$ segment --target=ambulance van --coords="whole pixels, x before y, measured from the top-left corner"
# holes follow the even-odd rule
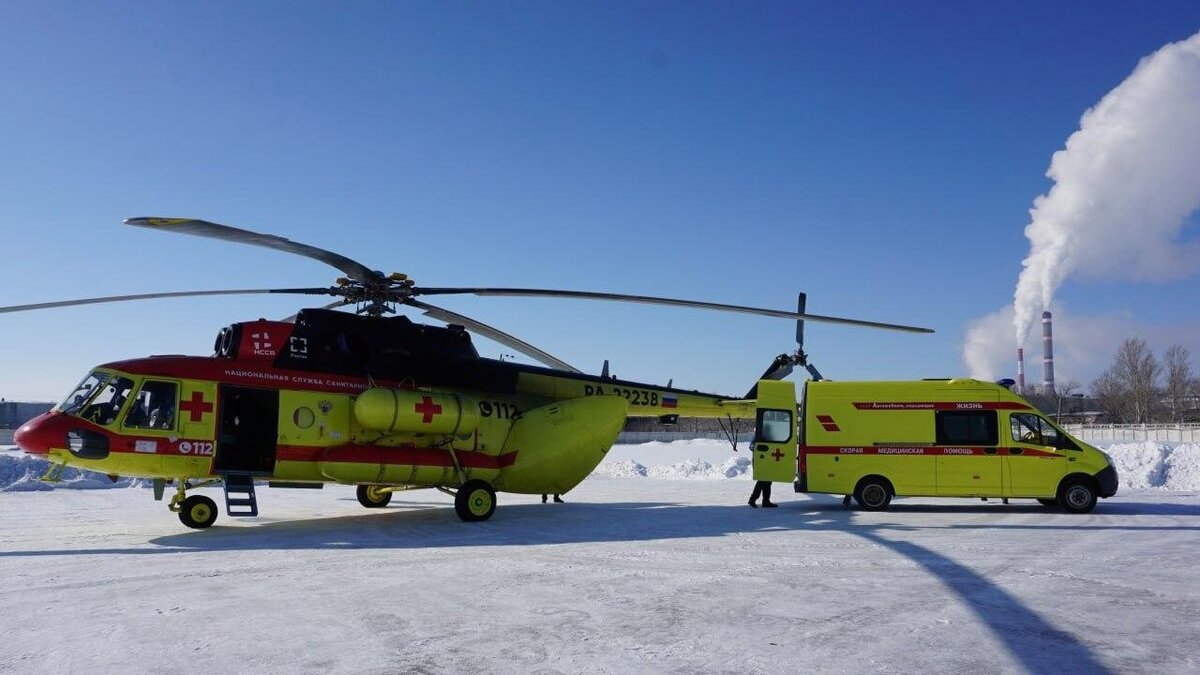
[[[1088,513],[1098,501],[1116,494],[1119,479],[1109,455],[1070,436],[1021,397],[1000,384],[968,379],[948,379],[899,382],[808,381],[798,408],[794,382],[759,381],[757,395],[753,466],[755,480],[794,481],[796,491],[850,495],[866,510],[885,510],[896,496],[928,496],[1035,499],[1047,507],[1058,506],[1071,513]]]

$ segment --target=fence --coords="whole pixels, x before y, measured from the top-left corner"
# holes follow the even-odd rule
[[[1200,424],[1129,424],[1125,425],[1064,425],[1067,432],[1083,441],[1104,441],[1135,442],[1152,441],[1166,443],[1200,443]]]
[[[626,431],[619,434],[616,443],[621,444],[636,444],[652,442],[669,442],[678,440],[711,439],[728,441],[727,436],[721,432],[677,431]],[[737,442],[749,442],[753,436],[752,430],[737,433]]]
[[[1107,441],[1132,442],[1153,441],[1167,443],[1200,443],[1200,425],[1148,425],[1065,425],[1067,432],[1083,441]],[[728,440],[724,434],[719,432],[688,432],[642,431],[638,432],[622,432],[617,439],[617,444],[637,444],[651,442],[669,442],[679,440],[706,439]],[[13,445],[13,429],[0,429],[0,446]],[[737,433],[737,440],[741,443],[752,441],[753,432],[747,431]]]
[[[1139,425],[1064,425],[1067,432],[1083,441],[1102,441],[1135,442],[1152,441],[1175,444],[1188,443],[1200,443],[1200,424],[1141,424]],[[655,431],[621,432],[617,440],[617,444],[635,444],[651,442],[667,442],[679,440],[704,439],[728,440],[722,432]],[[748,430],[737,434],[737,442],[748,442],[752,440],[753,432]]]

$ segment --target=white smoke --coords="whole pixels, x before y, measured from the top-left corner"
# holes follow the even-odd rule
[[[1187,218],[1200,207],[1200,36],[1199,32],[1184,41],[1172,43],[1143,59],[1130,76],[1082,116],[1080,127],[1053,156],[1047,175],[1056,183],[1049,192],[1035,199],[1025,233],[1032,245],[1016,286],[1013,319],[1015,343],[1023,343],[1041,310],[1049,307],[1059,286],[1071,276],[1105,279],[1162,280],[1192,276],[1200,267],[1200,242],[1180,240]],[[966,355],[967,364],[983,360],[983,356]],[[970,336],[964,350],[971,354],[972,344]]]
[[[1147,324],[1137,322],[1128,311],[1115,311],[1101,315],[1074,314],[1063,302],[1053,303],[1055,378],[1059,387],[1071,381],[1080,384],[1084,393],[1094,380],[1110,367],[1121,344],[1127,338],[1143,338],[1159,358],[1172,345],[1184,346],[1193,356],[1193,365],[1200,354],[1200,321],[1185,307],[1176,314],[1163,317],[1162,323]],[[967,328],[962,357],[971,377],[990,381],[1016,377],[1016,346],[1011,333],[1013,307],[1006,306],[970,323]],[[1028,387],[1040,385],[1043,380],[1043,352],[1040,338],[1035,344],[1025,346],[1025,379]]]
[[[1172,324],[1154,328],[1137,325],[1128,313],[1118,312],[1098,316],[1074,315],[1061,303],[1056,303],[1051,307],[1054,323],[1056,381],[1061,384],[1073,380],[1085,387],[1109,365],[1122,341],[1130,337],[1147,337],[1159,348],[1178,343],[1191,347],[1197,332],[1196,326],[1188,324]],[[963,359],[971,377],[993,381],[1002,378],[1016,378],[1016,345],[1012,332],[1014,309],[1009,305],[969,323],[963,348]],[[1039,385],[1043,379],[1043,350],[1039,339],[1035,345],[1025,345],[1025,377],[1027,386]]]

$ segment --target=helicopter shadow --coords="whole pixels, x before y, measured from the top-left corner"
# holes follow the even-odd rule
[[[172,534],[149,540],[150,547],[9,552],[0,552],[0,558],[69,555],[184,555],[207,552],[317,550],[327,551],[449,549],[468,547],[516,547],[600,543],[630,543],[793,531],[838,532],[861,539],[912,561],[954,593],[1027,672],[1076,670],[1095,673],[1111,672],[1075,634],[1058,628],[992,579],[951,557],[910,540],[906,533],[934,530],[1052,530],[1077,533],[1089,530],[1149,531],[1167,529],[1200,530],[1200,527],[1167,527],[1088,522],[1087,517],[1062,515],[1061,522],[1026,524],[971,522],[917,524],[896,522],[889,515],[911,513],[974,514],[1035,514],[1049,511],[1041,506],[988,504],[934,505],[896,503],[889,512],[867,514],[824,499],[787,503],[780,509],[751,511],[744,506],[698,505],[662,502],[571,503],[567,505],[523,504],[508,505],[494,520],[463,524],[445,504],[418,502],[364,514],[259,523],[252,526],[215,526],[206,531]],[[1123,515],[1200,515],[1200,509],[1187,505],[1126,503],[1105,505],[1105,512]]]
[[[479,546],[525,546],[598,543],[630,543],[788,531],[845,532],[914,562],[949,589],[1028,672],[1069,671],[1104,673],[1113,672],[1073,633],[1059,628],[992,579],[953,558],[910,540],[904,533],[932,530],[1049,530],[1078,533],[1089,530],[1200,530],[1195,528],[1116,523],[1052,512],[1052,522],[1029,524],[996,523],[991,521],[914,524],[894,521],[888,513],[871,515],[874,522],[863,522],[864,512],[844,507],[840,501],[808,500],[783,505],[783,509],[750,511],[744,506],[696,506],[667,502],[573,503],[565,507],[534,504],[506,506],[501,518],[483,523],[460,523],[444,505],[412,506],[368,516],[343,516],[303,522],[279,522],[256,528],[227,528],[198,537],[186,532],[154,539],[151,543],[177,550],[292,549],[398,549]],[[1051,510],[1036,504],[1004,504],[994,503],[934,505],[893,503],[894,514],[1045,514]],[[1200,515],[1200,509],[1190,505],[1127,503],[1105,505],[1106,515]],[[266,528],[275,536],[259,541],[257,531]]]
[[[751,511],[744,505],[686,505],[664,502],[574,503],[564,506],[533,504],[507,506],[499,518],[482,523],[461,523],[445,506],[393,509],[377,515],[337,517],[304,522],[278,522],[255,528],[223,528],[198,536],[189,532],[161,537],[150,543],[178,550],[311,549],[403,549],[478,546],[523,546],[599,543],[635,543],[674,539],[715,537],[786,531],[843,532],[911,560],[950,589],[1026,670],[1036,672],[1077,670],[1094,673],[1111,672],[1074,634],[1055,627],[1031,607],[980,572],[937,551],[905,539],[904,533],[939,528],[889,522],[861,523],[861,511],[844,508],[840,502],[803,501],[772,510]],[[995,512],[998,505],[956,506],[949,513]],[[1025,528],[1079,531],[1080,523],[1029,527]],[[915,504],[901,510],[916,512],[940,509]],[[1040,513],[1045,508],[1020,506],[1019,512]]]

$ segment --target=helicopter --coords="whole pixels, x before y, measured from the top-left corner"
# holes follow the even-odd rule
[[[374,509],[387,506],[396,492],[433,488],[453,497],[456,514],[465,522],[487,521],[497,508],[497,493],[562,494],[576,486],[601,463],[629,417],[754,419],[754,389],[741,398],[618,379],[607,372],[589,374],[502,330],[418,298],[457,295],[566,298],[688,307],[797,320],[797,349],[775,358],[760,380],[781,380],[799,364],[819,379],[802,348],[805,320],[908,332],[933,332],[926,328],[805,313],[805,294],[794,311],[649,296],[553,289],[419,286],[404,274],[384,274],[337,253],[276,236],[191,218],[127,218],[126,225],[268,248],[321,261],[345,274],[328,287],[161,292],[0,307],[2,313],[147,299],[246,294],[332,295],[334,302],[279,320],[242,321],[220,329],[210,356],[153,356],[116,361],[95,367],[58,405],[19,428],[13,439],[22,450],[50,461],[44,480],[56,481],[68,466],[110,475],[151,479],[157,502],[174,486],[168,506],[188,528],[208,529],[219,515],[216,501],[193,490],[221,483],[228,516],[258,516],[255,484],[278,488],[320,488],[329,483],[354,485],[361,506]],[[542,365],[530,365],[482,357],[472,342],[471,331],[510,348]],[[410,307],[445,325],[418,324],[395,310]],[[336,311],[354,305],[354,313]]]

